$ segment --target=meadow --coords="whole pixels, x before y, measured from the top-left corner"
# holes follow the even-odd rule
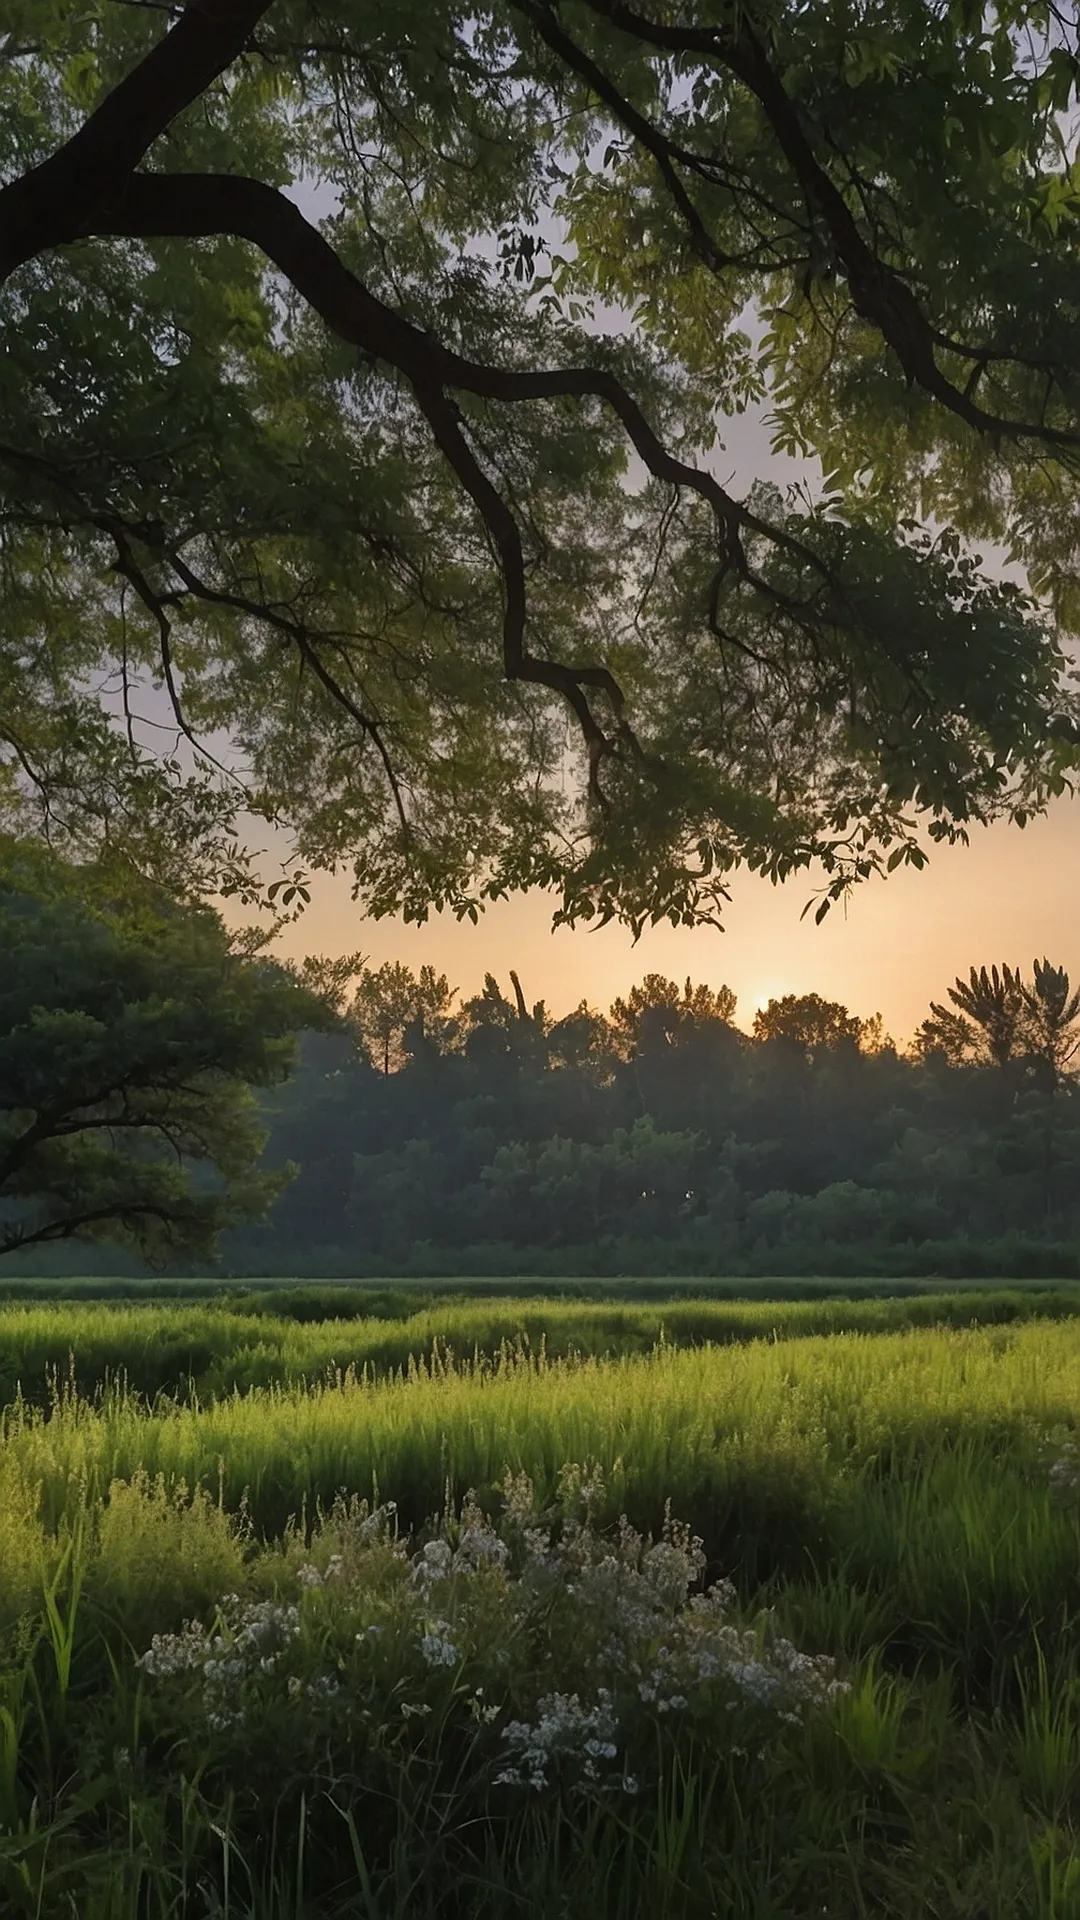
[[[0,1896],[12,1914],[252,1920],[458,1920],[458,1916],[775,1916],[1080,1916],[1080,1312],[1075,1289],[934,1292],[868,1300],[433,1300],[390,1318],[374,1295],[325,1290],[326,1320],[294,1317],[287,1296],[179,1303],[9,1303],[0,1309],[4,1409],[0,1442]]]
[[[685,1346],[941,1326],[959,1327],[1080,1316],[1080,1285],[1039,1287],[920,1289],[896,1296],[773,1298],[680,1297],[669,1289],[648,1302],[594,1290],[577,1299],[555,1294],[524,1297],[361,1287],[272,1286],[185,1301],[24,1299],[0,1303],[0,1406],[19,1396],[37,1405],[54,1398],[61,1385],[91,1396],[111,1382],[150,1399],[161,1393],[200,1401],[261,1386],[314,1384],[350,1370],[377,1378],[421,1361],[435,1366],[496,1358],[506,1349],[540,1358],[618,1358],[664,1345]]]

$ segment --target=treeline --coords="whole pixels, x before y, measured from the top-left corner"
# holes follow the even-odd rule
[[[811,994],[773,1001],[741,1032],[733,993],[650,976],[604,1015],[584,1004],[561,1020],[527,1001],[515,974],[506,993],[490,975],[480,996],[457,1005],[444,977],[393,965],[365,972],[339,1032],[305,1035],[297,1074],[267,1101],[268,1163],[299,1166],[265,1222],[227,1237],[225,1259],[232,1271],[338,1275],[536,1273],[916,1273],[1048,1275],[1080,1272],[1080,1104],[1073,1072],[1080,1029],[1080,1001],[1064,970],[1039,961],[1028,979],[1010,967],[975,970],[933,1006],[911,1049],[901,1052],[872,1019]]]

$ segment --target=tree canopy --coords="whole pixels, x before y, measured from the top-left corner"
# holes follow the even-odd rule
[[[820,862],[824,908],[855,879],[925,858],[924,834],[948,839],[1001,814],[1022,822],[1063,788],[1078,757],[1078,705],[1064,642],[1080,623],[1075,572],[1080,190],[1069,144],[1080,69],[1068,19],[1046,0],[837,0],[825,8],[790,0],[502,0],[405,8],[373,0],[190,0],[190,4],[8,0],[0,42],[0,632],[0,799],[10,824],[35,823],[78,854],[104,838],[175,883],[258,891],[243,845],[252,815],[287,826],[302,867],[348,863],[370,911],[467,913],[516,887],[554,887],[563,917],[715,918],[737,863],[777,879]],[[725,483],[724,424],[765,400],[780,448],[818,457],[824,485],[796,497],[762,481],[740,496]],[[1039,601],[984,569],[970,542],[991,539],[1022,563]]]
[[[922,1051],[939,1051],[955,1065],[970,1061],[991,1061],[1004,1071],[1018,1065],[1037,1065],[1051,1090],[1064,1083],[1080,1046],[1080,988],[1073,992],[1067,972],[1044,959],[1034,961],[1032,980],[1026,983],[1017,967],[971,968],[968,980],[958,978],[948,993],[952,1008],[931,1002],[931,1015],[920,1027],[917,1043]]]
[[[864,1019],[812,992],[774,999],[740,1032],[731,991],[649,977],[605,1013],[584,1006],[557,1023],[489,977],[483,993],[456,1004],[447,995],[439,1028],[419,1032],[385,1072],[382,1045],[349,1029],[304,1041],[300,1072],[267,1100],[268,1164],[295,1160],[300,1169],[264,1222],[228,1237],[225,1256],[235,1272],[325,1275],[565,1273],[1039,1274],[1080,1272],[1080,1083],[1076,1071],[1080,1000],[1064,968],[1036,960],[1033,972],[1006,969],[1028,1008],[1004,1071],[974,1013],[959,1015],[970,1035],[959,1056],[927,1028],[908,1055],[882,1036],[878,1017]],[[990,1015],[1001,967],[975,970],[962,1001]],[[393,976],[395,994],[420,996],[422,984],[403,966]],[[373,994],[385,971],[367,976]]]
[[[282,968],[237,954],[219,918],[208,909],[178,905],[105,871],[72,868],[22,846],[0,843],[0,1255],[72,1237],[118,1241],[148,1259],[213,1256],[221,1229],[266,1210],[288,1175],[258,1165],[266,1137],[252,1089],[271,1087],[288,1076],[298,1030],[331,1023],[326,1001]]]

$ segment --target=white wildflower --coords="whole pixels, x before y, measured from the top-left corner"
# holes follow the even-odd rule
[[[390,1501],[382,1504],[361,1519],[355,1530],[356,1541],[361,1545],[380,1544],[389,1540],[392,1536],[397,1509],[396,1502]]]
[[[447,1622],[437,1622],[432,1629],[422,1635],[420,1646],[423,1657],[430,1667],[453,1667],[460,1657],[458,1648],[448,1636],[452,1630]]]
[[[453,1559],[453,1570],[470,1573],[485,1565],[504,1567],[509,1560],[509,1549],[491,1526],[475,1524],[462,1531]]]
[[[426,1543],[421,1553],[412,1562],[411,1577],[423,1596],[428,1596],[435,1584],[449,1578],[453,1569],[453,1550],[448,1542],[441,1537]]]
[[[326,1674],[317,1676],[308,1682],[304,1690],[307,1698],[316,1703],[325,1703],[335,1698],[341,1691],[340,1683],[335,1675]]]
[[[205,1629],[197,1623],[186,1622],[180,1634],[153,1635],[149,1649],[136,1660],[136,1666],[152,1678],[168,1678],[181,1673],[201,1668],[207,1655],[208,1639]]]
[[[1072,1491],[1080,1486],[1080,1459],[1074,1446],[1067,1444],[1058,1459],[1054,1461],[1049,1470],[1049,1484],[1054,1491]]]
[[[497,1783],[541,1789],[548,1782],[548,1767],[554,1760],[579,1761],[586,1779],[598,1778],[597,1761],[617,1758],[617,1722],[609,1690],[599,1689],[594,1705],[583,1705],[578,1694],[553,1693],[539,1699],[535,1723],[512,1721],[503,1729],[502,1739],[514,1758],[496,1776]]]

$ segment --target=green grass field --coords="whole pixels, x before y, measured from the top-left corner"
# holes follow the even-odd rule
[[[289,1295],[185,1304],[8,1304],[0,1309],[0,1634],[0,1912],[134,1920],[226,1914],[252,1920],[459,1920],[459,1916],[661,1915],[664,1920],[790,1916],[1080,1917],[1080,1288],[921,1291],[896,1300],[439,1300],[389,1318],[376,1295],[324,1290],[325,1320],[294,1318]],[[694,1607],[694,1581],[734,1589]],[[700,1556],[670,1517],[701,1538]]]
[[[526,1349],[538,1358],[616,1358],[666,1345],[679,1347],[935,1326],[959,1327],[1080,1316],[1080,1285],[943,1291],[892,1298],[793,1300],[671,1298],[646,1304],[603,1298],[579,1300],[539,1296],[527,1299],[445,1297],[417,1306],[417,1295],[330,1288],[300,1288],[190,1303],[100,1302],[0,1303],[0,1405],[17,1397],[42,1405],[71,1382],[87,1397],[114,1381],[148,1399],[162,1393],[205,1401],[256,1387],[321,1383],[348,1370],[380,1377],[418,1362],[495,1360],[504,1349]]]

